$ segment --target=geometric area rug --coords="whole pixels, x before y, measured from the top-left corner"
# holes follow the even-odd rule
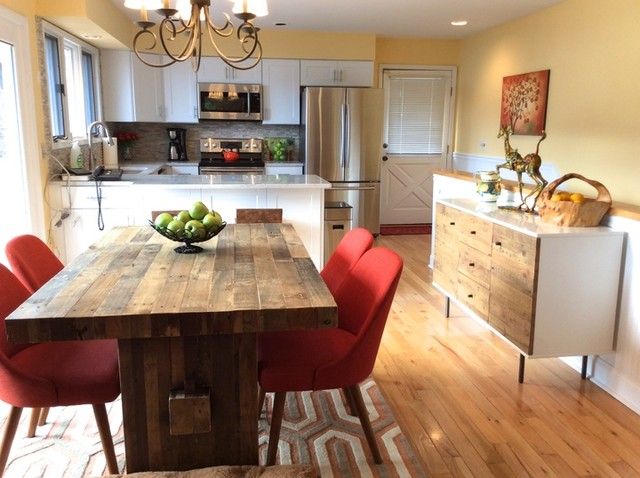
[[[288,394],[280,437],[277,462],[281,464],[297,463],[312,464],[321,477],[425,477],[414,452],[373,380],[369,379],[361,385],[362,394],[383,459],[383,465],[374,464],[358,418],[347,414],[340,390]],[[68,478],[95,477],[106,474],[106,466],[92,408],[85,406],[57,407],[50,410],[46,425],[37,428],[36,438],[25,438],[31,410],[26,408],[23,412],[4,476],[8,478],[19,477]],[[121,403],[119,398],[107,407],[119,468],[122,472],[125,466]],[[261,465],[266,461],[269,426],[265,412],[271,417],[272,395],[267,393],[266,406],[259,420],[259,451]],[[0,401],[0,429],[4,429],[9,406]]]

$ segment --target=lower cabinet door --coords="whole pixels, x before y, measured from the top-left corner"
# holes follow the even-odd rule
[[[483,286],[461,274],[458,274],[458,279],[457,296],[459,300],[471,309],[483,319],[487,320],[489,313],[489,290]]]

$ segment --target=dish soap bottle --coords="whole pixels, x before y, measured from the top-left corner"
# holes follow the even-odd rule
[[[69,163],[71,168],[85,168],[84,161],[84,157],[78,141],[73,141],[70,151],[70,159]]]

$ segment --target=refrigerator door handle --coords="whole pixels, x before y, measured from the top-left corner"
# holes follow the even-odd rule
[[[342,176],[344,179],[344,174],[346,151],[346,146],[345,142],[346,136],[346,127],[347,129],[346,120],[346,114],[347,106],[343,103],[341,106],[341,133],[340,156],[340,166],[342,169]]]
[[[351,130],[350,115],[349,106],[347,103],[345,106],[344,124],[345,138],[344,146],[345,154],[344,153],[345,178],[346,180],[346,172],[349,168],[350,144],[350,136]]]
[[[358,191],[363,191],[374,190],[377,188],[373,187],[332,187],[331,190],[339,190]]]

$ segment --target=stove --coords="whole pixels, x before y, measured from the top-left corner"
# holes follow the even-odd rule
[[[200,147],[201,159],[199,163],[199,174],[209,174],[213,175],[228,174],[264,174],[264,163],[262,159],[262,139],[258,138],[240,139],[228,139],[200,138]],[[229,150],[238,152],[239,158],[234,161],[225,161],[223,157],[223,151]]]

